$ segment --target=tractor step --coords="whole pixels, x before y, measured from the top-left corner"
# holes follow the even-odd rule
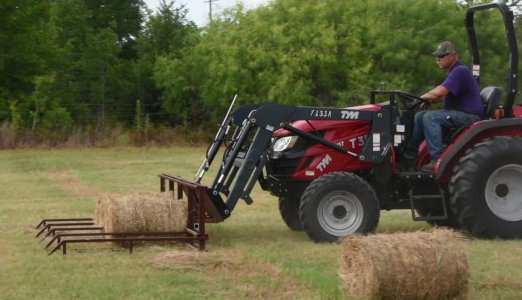
[[[396,175],[404,181],[409,183],[410,187],[410,191],[408,196],[413,220],[416,221],[434,221],[445,220],[448,218],[447,205],[440,188],[438,192],[434,191],[428,192],[422,191],[422,183],[431,182],[431,186],[439,186],[435,179],[435,174],[431,173],[417,172],[401,172]],[[440,214],[434,214],[420,215],[418,212],[419,207],[423,206],[427,204],[431,206],[437,205],[441,208],[435,210],[441,212]]]
[[[412,216],[413,221],[430,221],[447,220],[448,216],[446,204],[443,197],[439,194],[433,195],[410,195],[410,201]],[[441,206],[442,215],[422,215],[418,214],[417,209],[415,203],[421,202],[424,201],[438,201]]]
[[[435,174],[431,173],[427,173],[418,171],[419,172],[398,172],[397,175],[400,178],[408,180],[424,180],[435,179]]]

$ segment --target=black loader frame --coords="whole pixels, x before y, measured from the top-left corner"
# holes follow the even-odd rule
[[[347,155],[357,157],[362,161],[367,161],[378,165],[389,163],[385,158],[391,154],[391,139],[394,133],[391,129],[392,120],[396,114],[388,106],[376,112],[322,107],[305,107],[275,104],[269,104],[260,106],[243,106],[234,112],[230,117],[226,117],[216,136],[215,140],[211,146],[207,157],[194,182],[187,181],[179,177],[160,175],[161,179],[171,181],[169,187],[173,187],[175,182],[180,187],[191,190],[190,186],[201,181],[203,176],[218,153],[219,148],[227,139],[227,135],[233,127],[233,133],[229,139],[231,144],[227,148],[221,165],[211,186],[203,188],[206,195],[203,201],[209,202],[208,206],[214,206],[216,211],[223,220],[229,217],[240,199],[244,200],[247,204],[252,204],[253,200],[249,195],[258,180],[262,187],[265,183],[262,175],[264,167],[268,159],[273,131],[282,128]],[[370,120],[372,125],[370,134],[360,154],[354,153],[319,136],[295,128],[290,124],[296,120]],[[189,201],[198,202],[202,200],[197,197],[189,197]],[[395,102],[394,93],[389,93],[391,102]],[[227,196],[224,201],[221,195]],[[377,90],[373,93],[382,93]],[[253,139],[249,139],[253,134]]]

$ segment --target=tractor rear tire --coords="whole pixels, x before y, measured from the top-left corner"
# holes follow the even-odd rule
[[[522,139],[504,136],[500,136],[481,142],[466,152],[455,167],[449,186],[451,206],[458,217],[459,223],[473,235],[489,238],[522,238]]]
[[[279,197],[278,205],[280,214],[285,223],[291,230],[296,231],[301,231],[303,230],[299,215],[300,196],[289,195],[284,197]]]
[[[316,242],[334,242],[345,236],[355,233],[365,234],[374,231],[378,224],[380,216],[380,211],[379,202],[375,193],[371,186],[364,180],[360,177],[352,173],[342,172],[335,172],[327,174],[316,179],[305,189],[301,200],[299,212],[302,226],[309,238]]]

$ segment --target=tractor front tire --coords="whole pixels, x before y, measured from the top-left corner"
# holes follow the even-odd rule
[[[299,216],[300,196],[288,195],[283,197],[279,197],[278,205],[280,214],[285,223],[291,230],[296,231],[301,231],[303,230]]]
[[[342,172],[334,172],[322,176],[314,180],[305,190],[302,197],[299,210],[301,222],[304,230],[311,239],[316,242],[334,242],[345,236],[355,233],[365,234],[374,231],[377,227],[380,215],[380,209],[377,197],[371,186],[364,180],[360,177],[352,173]]]
[[[504,136],[500,136],[481,142],[466,152],[455,167],[450,181],[449,190],[451,197],[451,205],[458,218],[460,224],[472,234],[480,237],[493,238],[522,238],[522,139]]]

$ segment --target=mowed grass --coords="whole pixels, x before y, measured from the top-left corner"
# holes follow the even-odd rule
[[[184,270],[154,267],[150,261],[158,254],[185,247],[170,245],[157,246],[149,245],[136,247],[133,254],[123,251],[111,251],[108,245],[92,245],[80,247],[71,246],[66,257],[59,253],[48,256],[36,239],[34,227],[42,218],[94,216],[96,193],[124,194],[159,190],[159,173],[166,173],[192,179],[204,157],[205,148],[174,147],[170,148],[130,148],[0,151],[0,299],[279,299],[347,299],[342,290],[338,273],[341,250],[341,244],[318,244],[311,242],[303,232],[291,232],[279,217],[276,198],[256,187],[253,193],[254,204],[250,206],[240,202],[229,219],[222,223],[208,225],[209,236],[208,253],[220,255],[233,263],[220,265],[206,265]],[[465,243],[471,270],[470,299],[522,299],[522,241],[481,240],[469,238]],[[378,232],[392,232],[430,229],[424,222],[413,222],[409,211],[382,212]],[[206,176],[206,183],[212,179]]]

